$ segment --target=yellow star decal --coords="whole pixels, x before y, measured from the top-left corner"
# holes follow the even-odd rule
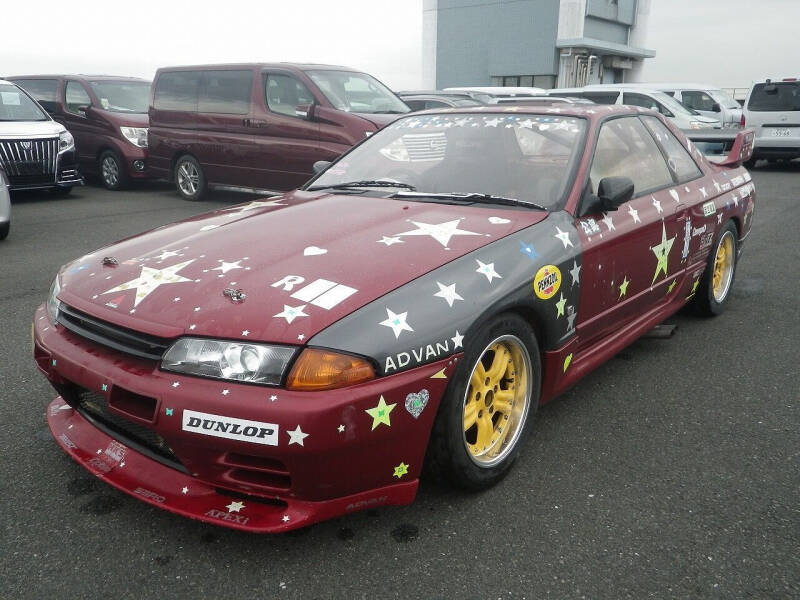
[[[565,315],[565,311],[566,297],[565,299],[562,292],[559,300],[556,304],[557,312],[557,318]]]
[[[627,278],[627,276],[626,275],[622,283],[620,284],[619,289],[619,298],[621,298],[626,295],[627,291],[627,287],[630,282]]]
[[[699,283],[699,278],[694,281],[691,291],[691,295],[693,295],[695,293]]]
[[[396,405],[396,403],[387,405],[385,402],[384,397],[381,395],[377,406],[370,409],[366,409],[365,412],[373,418],[372,429],[373,430],[381,424],[391,426],[390,418],[390,414]]]
[[[650,248],[657,258],[657,266],[651,283],[654,283],[659,274],[663,271],[663,272],[666,277],[668,270],[668,258],[676,236],[669,239],[666,238],[665,226],[662,220],[662,238],[661,243]]]
[[[666,293],[669,294],[672,292],[677,282],[676,280],[673,280],[670,285],[669,285]]]
[[[398,466],[394,467],[394,472],[393,476],[397,477],[398,479],[401,478],[408,473],[408,469],[409,465],[407,465],[402,461]]]

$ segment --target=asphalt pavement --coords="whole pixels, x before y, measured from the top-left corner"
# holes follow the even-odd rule
[[[61,264],[113,241],[200,212],[252,199],[238,194],[217,195],[198,204],[182,201],[168,185],[152,184],[117,193],[89,185],[62,199],[41,192],[14,196],[11,234],[0,251],[0,599],[160,598],[479,598],[800,598],[800,384],[798,380],[800,316],[800,163],[755,169],[758,200],[752,233],[746,243],[727,311],[714,320],[681,313],[668,320],[679,327],[670,339],[642,338],[561,397],[541,409],[514,470],[497,487],[480,494],[461,493],[427,480],[411,506],[383,508],[332,520],[292,534],[264,536],[235,532],[164,512],[114,490],[73,462],[50,437],[43,412],[55,393],[35,367],[31,354],[30,322]]]

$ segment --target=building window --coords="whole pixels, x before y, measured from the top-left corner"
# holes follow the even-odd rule
[[[491,76],[491,85],[497,87],[538,87],[546,89],[554,88],[556,83],[556,75],[517,75],[515,76]]]

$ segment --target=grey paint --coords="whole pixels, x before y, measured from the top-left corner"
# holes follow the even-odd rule
[[[608,0],[587,0],[586,5],[586,12],[587,16],[597,17],[609,21],[616,21],[628,25],[633,24],[635,16],[637,0],[617,0],[617,4],[613,4]]]
[[[587,16],[584,23],[584,36],[587,38],[592,38],[620,44],[627,44],[628,38],[628,26],[623,24],[599,19]]]

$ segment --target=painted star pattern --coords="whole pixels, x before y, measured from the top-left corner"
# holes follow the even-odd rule
[[[365,411],[373,420],[371,430],[375,430],[379,425],[383,424],[387,426],[391,426],[390,415],[391,412],[395,407],[397,403],[387,404],[381,394],[377,405],[370,409],[366,409]]]
[[[421,222],[411,221],[418,229],[396,234],[396,237],[405,236],[430,236],[446,248],[449,244],[450,240],[453,236],[468,235],[483,235],[475,232],[458,229],[460,218],[450,221],[437,224],[432,224]]]
[[[630,282],[627,278],[627,276],[625,276],[623,282],[620,284],[619,289],[619,298],[621,298],[627,294],[627,287]]]
[[[607,227],[609,232],[613,230],[615,230],[615,228],[612,217],[609,213],[604,213],[604,217],[602,221]]]
[[[139,277],[115,287],[103,293],[106,294],[133,289],[137,290],[134,302],[134,307],[138,306],[141,302],[162,285],[194,281],[191,279],[181,276],[176,273],[195,261],[191,259],[163,269],[156,269],[142,266]]]
[[[386,236],[382,236],[382,239],[377,241],[378,243],[382,243],[386,245],[386,246],[390,246],[394,244],[404,243],[404,241],[398,237]]]
[[[573,268],[569,272],[571,276],[572,280],[572,285],[576,284],[580,285],[580,275],[581,265],[577,265],[577,263],[574,259],[573,264]]]
[[[446,286],[441,283],[437,281],[437,284],[440,290],[433,296],[443,298],[447,302],[450,307],[452,307],[455,300],[464,300],[456,291],[456,283]]]
[[[571,241],[568,232],[563,232],[557,225],[556,228],[557,232],[554,237],[558,238],[563,244],[565,248],[570,247],[574,247],[574,245]]]
[[[414,332],[413,328],[407,323],[407,312],[395,313],[387,307],[386,309],[387,313],[387,319],[379,323],[380,325],[391,328],[396,338],[397,339],[402,331],[407,331]]]
[[[302,310],[307,306],[305,304],[295,307],[291,307],[287,305],[284,305],[284,310],[277,314],[273,315],[273,318],[283,318],[290,324],[297,318],[301,317],[305,317],[310,316]]]
[[[310,434],[304,433],[298,424],[295,430],[287,430],[286,432],[290,438],[288,445],[295,444],[299,445],[304,446],[304,439]]]
[[[520,241],[520,253],[526,256],[532,260],[538,257],[538,255],[533,245],[524,243],[525,242]]]
[[[655,208],[656,208],[658,213],[661,214],[663,211],[659,201],[652,197],[652,203]]]
[[[565,315],[565,311],[566,299],[561,292],[559,301],[556,303],[557,313],[557,318]]]
[[[245,504],[239,501],[233,501],[228,505],[225,507],[227,508],[229,513],[237,512],[237,514],[241,510],[245,508]]]
[[[634,209],[632,205],[629,206],[629,211],[628,211],[632,218],[634,223],[641,223],[641,219],[638,215],[638,211]]]
[[[662,222],[662,239],[660,243],[650,248],[655,255],[657,260],[656,270],[651,283],[654,283],[659,274],[663,271],[663,272],[666,277],[668,270],[668,258],[676,236],[667,239],[663,220]]]
[[[494,267],[494,263],[483,263],[482,261],[475,259],[479,266],[475,271],[486,276],[490,284],[494,278],[502,278],[502,276],[498,274]]]
[[[285,206],[288,204],[279,202],[276,200],[272,200],[268,201],[252,201],[249,203],[240,207],[232,209],[228,214],[232,216],[248,211],[260,208],[274,206]]]
[[[398,479],[401,478],[408,473],[408,469],[409,465],[407,465],[402,461],[398,466],[394,467],[394,472],[393,476],[397,477]]]
[[[464,336],[459,333],[456,329],[455,336],[451,338],[454,344],[454,350],[458,348],[463,348],[463,342]]]
[[[219,260],[220,266],[213,268],[209,270],[217,270],[222,272],[222,274],[226,274],[226,273],[231,270],[244,268],[239,264],[242,261],[240,260],[233,262],[227,262],[223,260]]]

